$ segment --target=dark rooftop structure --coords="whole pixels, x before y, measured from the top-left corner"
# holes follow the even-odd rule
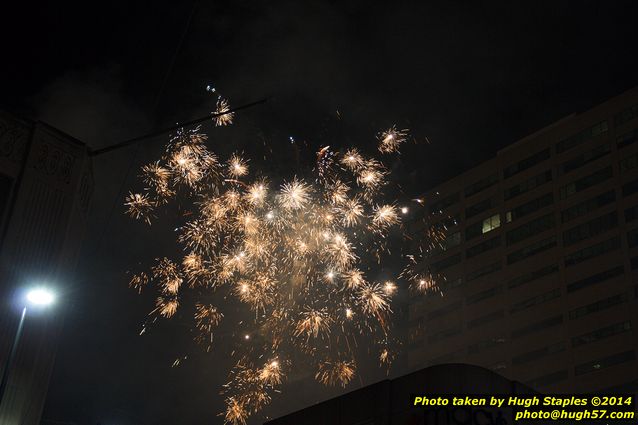
[[[513,423],[512,410],[506,408],[496,409],[488,407],[455,407],[451,408],[431,407],[423,408],[411,406],[411,395],[420,394],[439,395],[482,394],[528,395],[536,394],[530,388],[516,381],[511,381],[496,373],[480,367],[464,364],[444,364],[423,369],[395,379],[385,380],[317,404],[266,423],[265,425],[407,425],[497,424],[501,425]]]

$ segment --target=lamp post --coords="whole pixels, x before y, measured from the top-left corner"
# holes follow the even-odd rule
[[[25,302],[22,311],[20,320],[18,325],[9,356],[6,361],[2,376],[2,380],[0,384],[0,405],[1,405],[9,378],[12,367],[14,362],[23,328],[27,310],[27,306],[31,305],[35,307],[44,307],[53,303],[55,299],[54,293],[44,288],[36,288],[27,292]]]

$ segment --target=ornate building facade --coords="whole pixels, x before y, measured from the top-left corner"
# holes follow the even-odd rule
[[[45,311],[28,310],[22,336],[4,395],[0,403],[0,423],[8,425],[34,425],[39,423],[55,356],[57,339],[62,325],[65,292],[73,280],[73,273],[87,219],[93,183],[91,163],[86,145],[43,123],[24,120],[0,112],[0,368],[5,368],[23,305],[23,291],[30,286],[45,285],[55,289],[60,302]]]

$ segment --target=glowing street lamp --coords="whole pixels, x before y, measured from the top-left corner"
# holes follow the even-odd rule
[[[53,293],[45,288],[36,288],[31,290],[27,293],[26,298],[29,303],[33,305],[42,306],[46,306],[51,305],[55,301],[55,297]]]
[[[4,395],[19,343],[23,328],[27,310],[27,306],[42,308],[53,304],[55,300],[54,292],[42,287],[30,289],[26,294],[20,320],[16,332],[9,356],[7,360],[3,371],[2,380],[0,384],[0,406]]]

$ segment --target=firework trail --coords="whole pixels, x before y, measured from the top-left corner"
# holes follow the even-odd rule
[[[227,407],[224,417],[227,423],[241,424],[270,402],[272,394],[298,359],[314,367],[316,380],[326,385],[347,385],[355,375],[357,367],[354,348],[360,338],[372,343],[381,365],[389,365],[396,354],[389,343],[391,301],[398,288],[394,281],[370,282],[361,265],[384,254],[387,233],[398,226],[406,208],[399,209],[394,202],[382,202],[388,171],[379,160],[364,157],[356,148],[337,153],[326,146],[318,152],[314,179],[306,180],[294,176],[278,184],[252,177],[250,161],[236,153],[223,163],[206,145],[207,136],[196,128],[180,130],[171,138],[161,159],[142,168],[143,192],[129,194],[125,203],[129,216],[151,226],[159,209],[170,202],[195,206],[177,230],[177,242],[184,252],[180,260],[158,259],[153,267],[132,277],[130,285],[139,292],[151,288],[157,291],[156,305],[150,316],[170,319],[185,305],[182,301],[185,290],[200,294],[190,313],[197,341],[207,350],[214,349],[214,331],[223,320],[228,296],[245,306],[247,326],[233,336],[244,341],[237,353],[239,358],[223,390]],[[394,153],[407,138],[407,131],[392,128],[378,135],[378,150],[383,153]],[[435,288],[433,275],[413,272],[410,266],[400,275],[419,291],[426,292]],[[215,126],[231,125],[234,116],[214,117]],[[229,110],[228,102],[219,97],[216,113]],[[421,245],[418,254],[408,257],[416,265],[426,250]],[[435,242],[442,236],[433,228],[431,232]]]

